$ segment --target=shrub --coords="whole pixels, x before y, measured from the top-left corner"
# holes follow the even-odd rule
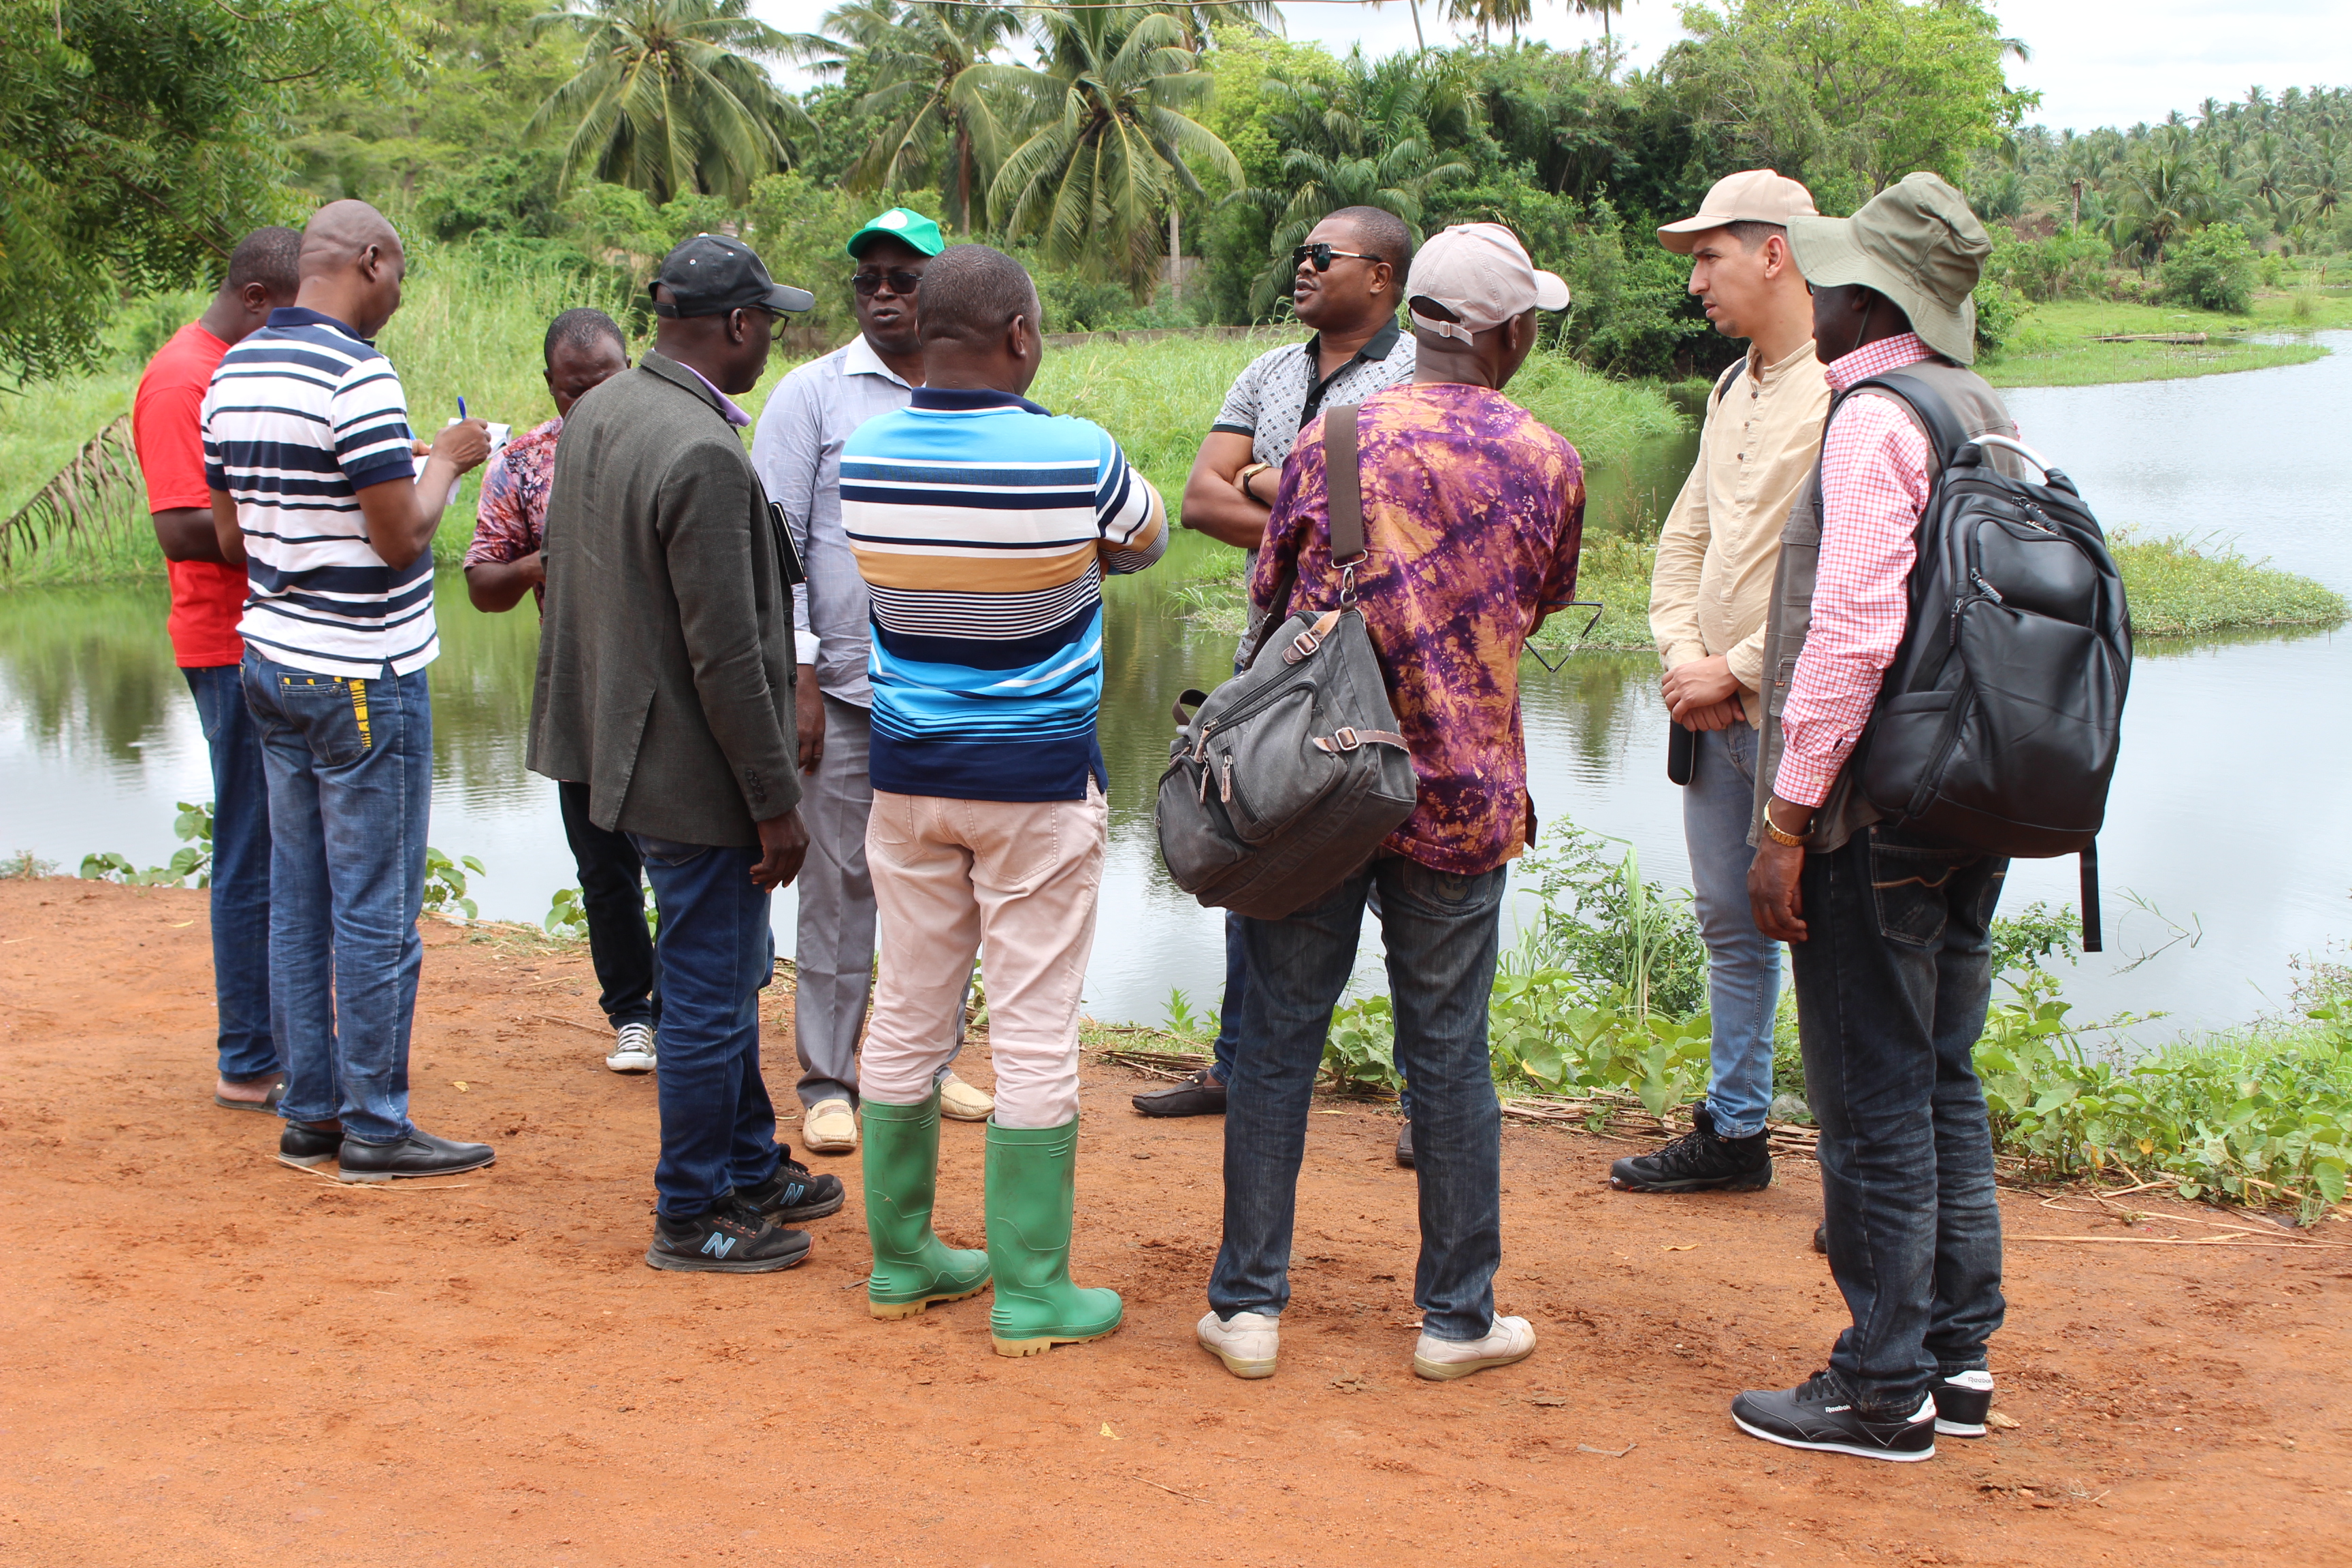
[[[2161,299],[2232,314],[2246,314],[2252,304],[2257,258],[2243,232],[2234,224],[2216,223],[2176,241],[2169,248],[2161,269]]]
[[[1988,278],[1979,283],[1973,296],[1976,309],[1975,343],[1980,356],[1997,353],[2011,337],[2028,305],[2021,292],[2007,284]]]
[[[2076,226],[2041,239],[2009,238],[1997,242],[1984,276],[2011,287],[2030,301],[2040,302],[2074,298],[2093,298],[2100,291],[2112,253],[2109,245],[2087,226]]]

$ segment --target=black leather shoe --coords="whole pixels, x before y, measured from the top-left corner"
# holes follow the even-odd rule
[[[1731,1404],[1735,1422],[1745,1433],[1782,1446],[1895,1461],[1916,1461],[1934,1458],[1937,1409],[1932,1398],[1922,1398],[1915,1409],[1874,1412],[1862,1410],[1827,1372],[1818,1373],[1792,1391],[1744,1391]]]
[[[319,1123],[287,1122],[282,1129],[278,1153],[280,1162],[299,1168],[310,1168],[335,1161],[343,1144],[343,1133],[340,1121]]]
[[[1817,1225],[1812,1239],[1812,1247],[1816,1253],[1826,1257],[1828,1253],[1825,1221]]]
[[[447,1141],[415,1129],[404,1142],[386,1144],[369,1143],[345,1137],[340,1152],[339,1179],[346,1183],[386,1182],[398,1179],[442,1176],[475,1170],[491,1164],[496,1157],[491,1145]]]
[[[1224,1113],[1227,1102],[1227,1087],[1214,1079],[1207,1067],[1191,1076],[1161,1089],[1135,1095],[1131,1100],[1136,1110],[1147,1116],[1167,1118]]]
[[[1409,1118],[1402,1122],[1394,1149],[1394,1158],[1397,1165],[1409,1169],[1413,1168],[1415,1161],[1412,1124]]]
[[[763,1273],[791,1268],[804,1260],[813,1244],[807,1233],[785,1228],[738,1202],[725,1201],[702,1215],[680,1219],[656,1215],[655,1237],[645,1258],[649,1267],[667,1271]]]
[[[842,1209],[846,1197],[842,1182],[832,1174],[817,1174],[787,1156],[781,1159],[776,1173],[766,1182],[753,1187],[738,1189],[734,1195],[738,1202],[765,1217],[786,1223],[825,1217]]]

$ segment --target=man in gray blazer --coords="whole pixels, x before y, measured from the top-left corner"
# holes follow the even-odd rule
[[[575,404],[553,470],[545,529],[546,595],[527,764],[543,775],[588,784],[595,825],[633,838],[655,892],[660,925],[656,952],[665,1016],[658,1086],[662,1146],[654,1178],[659,1197],[648,1265],[662,1269],[753,1273],[792,1268],[807,1255],[810,1238],[783,1223],[835,1213],[845,1199],[837,1178],[813,1175],[775,1142],[775,1115],[760,1069],[758,998],[773,968],[769,896],[797,875],[807,847],[795,752],[790,552],[738,433],[750,420],[730,398],[755,386],[769,353],[775,314],[813,305],[806,291],[776,286],[757,257],[739,241],[706,235],[685,241],[666,258],[651,288],[657,318],[655,350]]]

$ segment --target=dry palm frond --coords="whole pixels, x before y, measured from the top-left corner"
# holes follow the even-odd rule
[[[130,416],[126,413],[89,441],[0,528],[0,573],[11,573],[40,548],[58,549],[76,541],[94,545],[100,538],[135,523],[142,517],[144,485],[132,445]]]

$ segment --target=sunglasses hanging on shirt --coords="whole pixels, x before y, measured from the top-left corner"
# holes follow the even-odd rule
[[[919,281],[919,273],[911,270],[893,269],[888,271],[857,272],[851,279],[852,286],[857,296],[869,298],[880,292],[887,282],[891,292],[901,297],[913,297]]]
[[[1328,271],[1334,258],[1354,258],[1378,261],[1384,258],[1362,253],[1354,253],[1337,250],[1327,242],[1296,247],[1291,254],[1291,263],[1294,273],[1301,264],[1311,261],[1314,270],[1319,273]]]

